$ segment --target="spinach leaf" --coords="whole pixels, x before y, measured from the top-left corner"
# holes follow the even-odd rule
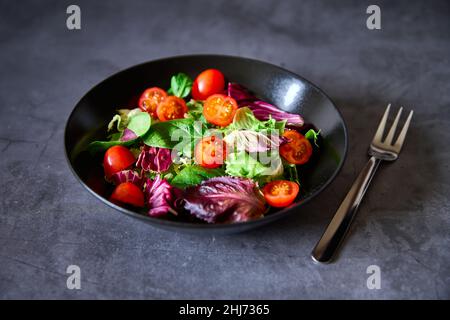
[[[184,168],[171,180],[171,184],[176,187],[185,189],[184,188],[200,184],[203,181],[211,178],[220,176],[224,176],[225,174],[224,170],[220,168],[214,169],[209,169],[196,165],[189,165]]]
[[[129,146],[130,146],[137,142],[138,138],[133,140],[123,141],[118,140],[106,141],[94,141],[89,144],[87,148],[88,151],[92,154],[105,151],[109,148],[116,145]]]
[[[140,113],[142,111],[138,108],[130,110],[128,109],[120,109],[116,111],[118,112],[112,119],[108,125],[108,131],[111,131],[114,127],[115,123],[116,125],[117,131],[122,132],[126,129],[131,118]]]
[[[168,89],[168,93],[176,96],[181,98],[185,98],[186,97],[190,94],[192,87],[193,82],[191,78],[187,75],[183,73],[179,73],[171,77],[171,86],[169,90]]]
[[[163,122],[158,122],[153,125],[151,130],[143,137],[143,142],[148,146],[164,148],[173,149],[183,137],[189,137],[192,129],[193,123],[193,119],[176,119],[172,120]]]
[[[150,115],[146,112],[140,112],[131,117],[127,126],[127,130],[128,129],[134,132],[136,136],[140,137],[146,134],[149,129],[150,129],[151,123],[151,119]]]
[[[194,148],[195,142],[202,137],[206,129],[202,123],[191,118],[185,118],[183,119],[178,119],[162,122],[155,123],[152,128],[143,138],[144,143],[149,146],[172,149],[175,149],[180,152],[185,156],[190,157]]]

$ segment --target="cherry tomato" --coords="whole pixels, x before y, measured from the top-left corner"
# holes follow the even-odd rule
[[[181,98],[174,96],[168,96],[158,105],[156,110],[158,119],[162,121],[166,121],[176,119],[184,118],[185,113],[189,111],[184,100]]]
[[[110,201],[117,204],[127,204],[132,205],[136,207],[144,207],[144,195],[142,191],[139,187],[134,184],[130,182],[125,182],[118,185],[114,190],[110,198]]]
[[[207,69],[199,74],[193,83],[192,90],[192,97],[196,100],[203,100],[207,99],[211,95],[224,92],[225,83],[224,76],[219,70],[215,69]]]
[[[224,141],[218,137],[214,136],[210,136],[204,138],[198,142],[195,148],[195,159],[196,163],[206,168],[215,168],[219,167],[223,164],[226,157],[226,145]]]
[[[139,106],[142,111],[147,112],[153,117],[156,118],[157,116],[156,111],[158,104],[164,100],[167,96],[167,92],[162,89],[157,87],[151,87],[153,88],[146,89],[142,94],[139,99]]]
[[[299,187],[297,183],[285,180],[276,180],[278,181],[273,181],[264,186],[263,191],[264,196],[268,204],[274,207],[285,207],[290,205],[295,199],[299,191]]]
[[[124,146],[117,145],[109,148],[106,152],[104,156],[103,164],[105,173],[105,176],[109,179],[113,174],[126,169],[133,165],[135,162],[135,158],[133,154]]]
[[[205,101],[203,110],[203,114],[205,118],[208,122],[213,124],[224,127],[230,124],[233,120],[235,114],[238,107],[236,100],[231,97],[221,94],[216,94],[211,96]]]
[[[303,135],[294,130],[286,130],[282,135],[290,140],[290,141],[285,144],[280,146],[280,152],[281,156],[289,162],[296,165],[304,164],[309,161],[313,151],[311,144]]]

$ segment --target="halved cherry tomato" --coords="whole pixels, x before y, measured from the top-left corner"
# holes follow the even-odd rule
[[[192,90],[192,97],[196,100],[203,100],[207,99],[211,95],[224,92],[225,83],[224,76],[219,70],[215,69],[207,69],[199,74],[193,83]]]
[[[290,205],[295,199],[299,191],[299,187],[297,183],[285,180],[276,180],[278,181],[273,181],[264,186],[263,191],[264,196],[268,204],[275,207],[285,207]]]
[[[301,134],[294,130],[286,130],[282,135],[290,140],[290,141],[280,146],[280,153],[282,157],[286,159],[290,163],[299,165],[308,162],[312,154],[313,150],[310,141]]]
[[[166,121],[170,120],[183,118],[185,113],[189,111],[184,100],[181,98],[174,96],[168,96],[158,105],[156,110],[158,119],[162,121]]]
[[[164,100],[167,96],[167,92],[162,89],[157,87],[151,87],[153,88],[146,89],[142,94],[139,99],[139,106],[142,111],[147,112],[153,117],[156,118],[157,116],[156,111],[158,104]]]
[[[226,145],[224,141],[218,137],[213,135],[213,136],[206,137],[198,142],[195,148],[195,162],[203,167],[208,168],[215,168],[219,167],[223,164],[226,157]]]
[[[213,124],[224,127],[230,124],[233,120],[235,114],[238,107],[236,100],[231,97],[221,94],[216,94],[211,96],[205,101],[203,110],[203,114],[205,118],[208,122]]]
[[[133,165],[135,162],[135,158],[133,154],[124,146],[117,145],[109,148],[106,152],[104,156],[103,164],[105,173],[105,176],[109,179],[113,174],[126,169]]]
[[[138,207],[144,207],[144,195],[142,191],[139,187],[134,184],[130,182],[125,182],[118,185],[114,190],[110,198],[110,201],[117,204],[129,204]]]

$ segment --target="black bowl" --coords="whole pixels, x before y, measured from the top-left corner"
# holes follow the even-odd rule
[[[85,95],[74,108],[67,122],[65,130],[65,152],[71,169],[82,185],[95,196],[108,205],[123,213],[142,220],[155,226],[182,231],[208,233],[231,233],[247,230],[263,225],[292,213],[299,212],[303,204],[317,196],[336,176],[344,162],[347,150],[347,130],[344,121],[336,107],[327,95],[317,87],[300,76],[279,67],[263,62],[246,58],[216,55],[193,55],[167,58],[138,65],[117,73],[98,84]],[[104,138],[106,125],[118,108],[136,106],[137,97],[146,88],[151,86],[168,87],[172,75],[179,72],[184,72],[194,77],[201,71],[208,68],[216,68],[222,71],[228,80],[242,84],[262,99],[272,103],[280,108],[289,112],[301,114],[307,122],[321,129],[322,138],[319,149],[311,164],[301,170],[302,180],[302,193],[293,205],[267,215],[263,218],[255,221],[231,224],[209,224],[164,220],[143,215],[130,209],[120,207],[107,200],[111,191],[104,182],[101,160],[94,160],[81,151],[91,140]]]

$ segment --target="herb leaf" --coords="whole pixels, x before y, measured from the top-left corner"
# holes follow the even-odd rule
[[[285,177],[291,181],[295,182],[300,185],[299,177],[297,167],[295,164],[291,164],[287,163],[285,165]]]
[[[183,98],[187,97],[190,94],[192,87],[193,82],[191,78],[187,75],[183,73],[179,73],[171,77],[171,86],[169,90],[168,91],[169,94],[172,94],[178,97]]]
[[[310,140],[313,140],[315,145],[318,147],[320,146],[317,144],[317,140],[321,131],[322,130],[318,130],[317,132],[313,129],[311,129],[306,132],[305,137],[306,138]]]

